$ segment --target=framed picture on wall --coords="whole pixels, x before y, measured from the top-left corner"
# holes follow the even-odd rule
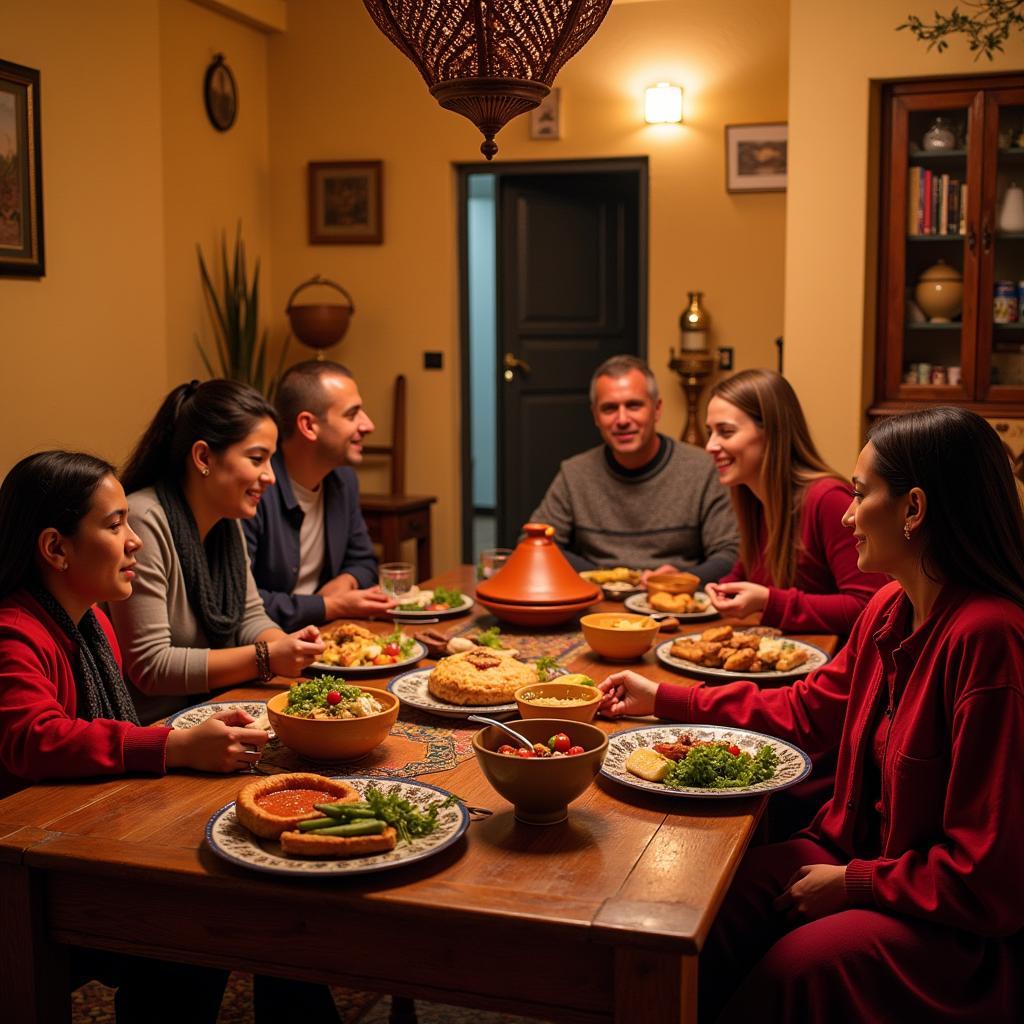
[[[311,162],[308,168],[309,244],[380,244],[382,240],[382,161],[348,161],[344,162]]]
[[[727,192],[772,192],[785,191],[787,186],[788,143],[788,125],[784,122],[732,125],[725,125],[726,154],[726,180]]]
[[[41,73],[37,70],[0,60],[0,275],[42,277],[45,272],[43,227],[39,89]]]

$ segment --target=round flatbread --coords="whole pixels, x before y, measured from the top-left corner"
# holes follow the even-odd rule
[[[537,673],[533,667],[517,661],[506,653],[483,648],[477,648],[470,651],[462,652],[443,659],[430,674],[428,681],[428,692],[440,700],[459,705],[490,705],[511,702],[515,691],[521,686],[537,682]]]

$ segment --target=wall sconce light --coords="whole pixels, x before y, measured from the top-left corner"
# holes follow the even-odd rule
[[[656,124],[681,123],[683,119],[682,99],[683,93],[682,87],[665,82],[661,82],[654,86],[647,88],[645,92],[645,119],[647,123]]]

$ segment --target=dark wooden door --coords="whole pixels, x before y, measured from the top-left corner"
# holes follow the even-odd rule
[[[499,374],[497,542],[511,547],[564,459],[599,442],[590,410],[588,391],[592,371],[609,356],[620,353],[645,355],[646,265],[646,174],[634,170],[500,176],[498,185],[497,228],[498,370]]]

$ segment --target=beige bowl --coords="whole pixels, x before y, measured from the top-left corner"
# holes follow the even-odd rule
[[[640,659],[652,645],[658,633],[659,623],[649,616],[630,613],[604,612],[583,616],[580,621],[585,640],[596,653],[609,660],[618,661],[628,661]],[[612,624],[624,621],[638,624],[639,628],[617,628]]]
[[[579,722],[589,722],[593,720],[603,695],[596,686],[555,680],[551,682],[528,684],[516,690],[514,696],[521,715],[525,720],[543,718]],[[574,700],[573,704],[550,705],[538,702],[551,699]]]
[[[958,270],[941,260],[921,273],[915,288],[914,297],[918,305],[931,321],[941,323],[950,322],[962,312],[963,289],[962,276]]]
[[[362,718],[346,719],[307,719],[284,714],[288,696],[288,691],[276,694],[267,701],[268,718],[279,740],[294,751],[310,759],[337,761],[352,760],[365,756],[386,739],[397,718],[400,706],[399,699],[387,691],[360,686],[363,692],[375,698],[385,710],[380,713]]]
[[[692,595],[697,589],[700,583],[700,578],[689,572],[673,573],[667,572],[649,576],[645,584],[648,594],[661,592],[673,594],[687,594]]]
[[[510,739],[495,726],[488,726],[473,736],[472,743],[481,770],[493,788],[513,805],[516,819],[527,824],[547,825],[559,823],[568,817],[568,805],[588,788],[598,773],[607,752],[607,735],[595,725],[549,718],[515,721],[508,723],[532,742],[545,742],[554,733],[565,732],[574,743],[584,747],[584,754],[555,758],[522,758],[498,754],[496,749]]]

